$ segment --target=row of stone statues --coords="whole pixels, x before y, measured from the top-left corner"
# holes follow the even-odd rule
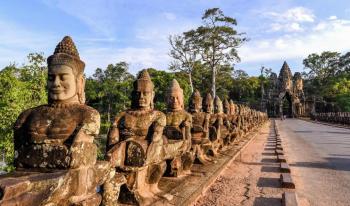
[[[106,161],[97,161],[97,147],[93,139],[99,134],[100,117],[98,112],[85,104],[83,71],[85,67],[71,38],[66,36],[57,46],[53,55],[48,58],[48,91],[49,103],[24,111],[18,118],[14,127],[15,161],[16,171],[0,177],[0,205],[88,205],[86,206],[127,204],[150,205],[158,199],[168,199],[172,197],[159,189],[158,184],[162,176],[176,177],[189,174],[193,163],[214,164],[216,156],[252,129],[267,120],[267,115],[244,106],[234,104],[232,100],[222,102],[218,96],[214,98],[208,93],[203,100],[198,90],[192,94],[188,112],[185,110],[183,92],[177,81],[173,80],[167,91],[167,110],[165,114],[153,108],[154,86],[146,69],[141,71],[133,86],[131,108],[117,115],[114,120],[107,136]]]
[[[313,120],[327,122],[333,123],[337,124],[350,125],[350,112],[336,112],[320,113],[316,113],[312,112],[310,115],[311,119]]]

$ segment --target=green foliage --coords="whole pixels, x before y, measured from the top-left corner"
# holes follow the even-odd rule
[[[21,112],[27,109],[43,104],[47,102],[46,86],[47,68],[43,66],[46,59],[40,54],[33,53],[28,55],[29,63],[18,68],[14,65],[7,66],[7,67],[0,71],[0,150],[5,154],[5,160],[8,165],[7,170],[12,170],[13,168],[11,164],[13,161],[14,152],[13,145],[13,125]]]
[[[118,113],[123,110],[129,107],[131,103],[130,95],[132,90],[132,84],[134,80],[134,76],[128,72],[128,64],[124,62],[120,62],[116,64],[109,64],[105,70],[98,68],[94,72],[93,77],[87,79],[86,84],[86,94],[87,104],[97,109],[101,114],[101,122],[103,123],[110,122],[113,117]]]
[[[311,54],[305,59],[303,61],[305,71],[303,74],[305,79],[304,86],[304,90],[307,96],[311,96],[315,95],[324,99],[329,102],[336,102],[342,111],[350,111],[350,67],[350,54],[349,52],[343,55],[337,52],[326,51],[319,54]]]

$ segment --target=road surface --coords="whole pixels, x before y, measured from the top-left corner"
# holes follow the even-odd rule
[[[303,205],[327,206],[350,205],[350,130],[319,124],[304,121],[296,119],[288,119],[283,121],[277,121],[280,131],[282,141],[287,159],[292,171],[292,176],[296,184],[296,191],[300,200]]]

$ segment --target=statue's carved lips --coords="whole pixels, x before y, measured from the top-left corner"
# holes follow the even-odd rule
[[[49,91],[55,94],[58,94],[63,92],[63,90],[59,89],[52,89]]]

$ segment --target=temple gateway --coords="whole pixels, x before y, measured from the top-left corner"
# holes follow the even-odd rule
[[[268,88],[267,87],[267,92],[263,92],[262,104],[270,117],[279,117],[283,115],[289,117],[293,117],[308,116],[312,110],[313,106],[313,101],[306,100],[303,89],[303,80],[299,72],[295,72],[293,76],[288,64],[284,62],[281,69],[278,78],[276,73],[272,73],[270,76],[270,84]]]

